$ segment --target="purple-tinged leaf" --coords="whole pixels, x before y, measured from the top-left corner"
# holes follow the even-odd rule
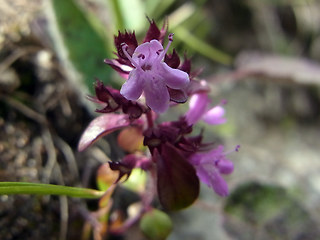
[[[176,49],[173,49],[173,53],[171,54],[166,54],[164,60],[165,63],[172,68],[178,68],[180,64],[180,59],[178,55],[175,50]]]
[[[187,94],[183,90],[177,89],[168,88],[169,94],[170,96],[170,100],[177,103],[184,103],[186,102],[188,98]]]
[[[83,133],[80,139],[78,146],[78,151],[82,151],[88,147],[101,137],[106,135],[116,130],[123,128],[127,126],[131,123],[127,116],[126,115],[109,113],[110,114],[104,114],[94,119],[89,125]]]
[[[183,63],[182,63],[180,67],[179,65],[179,69],[189,74],[190,74],[191,66],[191,60],[186,58],[185,56],[185,59]]]
[[[187,207],[191,205],[197,198],[199,194],[199,180],[193,167],[179,152],[175,147],[168,143],[162,144],[161,155],[156,148],[154,151],[154,159],[157,165],[157,184],[158,194],[160,202],[165,209],[170,210],[179,210]]]
[[[127,64],[130,64],[129,60],[125,61],[125,64],[121,63],[120,60],[121,59],[105,59],[104,62],[105,63],[107,64],[115,70],[117,71],[120,76],[126,79],[128,78],[130,70],[129,72],[128,70],[132,68]]]
[[[160,31],[156,24],[153,20],[148,19],[150,24],[150,26],[143,41],[144,42],[149,42],[154,39],[159,40],[160,35]]]
[[[130,32],[125,31],[125,33],[121,33],[119,30],[118,35],[119,36],[115,36],[114,41],[115,45],[117,49],[118,55],[119,57],[126,60],[127,58],[123,52],[122,48],[122,44],[124,43],[128,45],[127,50],[127,51],[129,54],[131,56],[137,47],[138,45],[135,34],[134,32],[130,33]]]

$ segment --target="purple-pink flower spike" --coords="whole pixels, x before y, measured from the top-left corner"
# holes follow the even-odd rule
[[[223,100],[217,105],[212,107],[209,96],[210,88],[206,81],[197,79],[199,71],[191,72],[191,60],[185,57],[182,62],[175,50],[169,55],[168,51],[173,40],[173,34],[169,34],[167,47],[163,47],[162,43],[167,30],[167,24],[160,30],[153,20],[149,20],[150,26],[142,44],[138,44],[135,34],[126,31],[115,36],[116,53],[116,59],[105,59],[104,62],[110,66],[126,79],[120,90],[105,85],[98,79],[95,86],[96,96],[89,98],[100,105],[96,112],[103,114],[92,121],[84,132],[79,143],[79,151],[84,150],[104,135],[128,127],[134,126],[139,128],[146,148],[137,150],[139,152],[125,155],[120,161],[113,161],[109,163],[111,169],[120,171],[120,177],[124,175],[129,176],[133,168],[139,168],[145,171],[151,171],[154,184],[153,197],[157,196],[163,207],[169,210],[178,210],[189,206],[197,199],[199,192],[199,179],[210,187],[219,195],[226,197],[229,193],[228,185],[222,176],[233,173],[234,164],[227,158],[222,145],[213,148],[213,143],[203,143],[203,133],[192,135],[194,125],[201,121],[211,125],[222,124],[226,122],[224,105],[227,101]],[[167,111],[169,107],[184,103],[189,99],[189,110],[175,121],[160,122],[159,114]],[[234,150],[238,151],[239,145]]]
[[[125,55],[130,61],[135,68],[130,72],[128,79],[123,85],[120,92],[123,96],[129,100],[136,100],[144,93],[146,100],[146,104],[153,110],[158,113],[164,113],[169,107],[170,96],[167,87],[174,89],[183,89],[190,81],[187,73],[180,70],[171,68],[163,61],[166,54],[172,41],[173,41],[171,33],[169,36],[169,42],[165,50],[158,40],[152,40],[149,42],[144,43],[138,46],[131,57],[127,51],[127,45],[123,44],[122,49]]]

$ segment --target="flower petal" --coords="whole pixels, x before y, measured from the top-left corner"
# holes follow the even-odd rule
[[[210,173],[211,171],[215,171],[215,169],[213,169],[213,167],[206,168],[208,167],[204,165],[194,165],[194,166],[196,170],[197,175],[201,181],[202,182],[210,187],[212,186],[211,181],[212,178]]]
[[[166,86],[161,78],[157,78],[153,76],[152,75],[150,81],[146,82],[146,86],[144,90],[146,100],[146,104],[154,111],[158,113],[162,113],[166,111],[168,109],[169,105],[170,98],[167,87]]]
[[[214,167],[210,167],[207,165],[197,165],[199,166],[195,166],[197,174],[200,180],[214,190],[218,195],[222,196],[226,196],[229,194],[228,187],[227,183],[226,182],[219,173]]]
[[[233,161],[232,163],[229,159],[223,158],[225,159],[222,159],[218,161],[216,166],[219,170],[220,173],[225,174],[229,174],[233,172],[234,168]]]
[[[211,186],[216,193],[221,196],[224,197],[229,195],[229,191],[227,183],[223,178],[217,171],[216,173],[215,171],[214,176],[211,180]]]
[[[216,106],[214,107],[208,111],[203,115],[203,120],[207,123],[212,125],[216,125],[225,123],[226,122],[226,118],[224,118],[225,111],[223,107],[221,106]]]
[[[120,92],[126,99],[131,100],[137,100],[141,95],[143,90],[144,84],[144,80],[142,76],[142,73],[139,72],[142,70],[140,70],[135,69],[130,72],[128,79],[122,86]]]
[[[200,93],[198,94],[194,94],[190,99],[189,105],[189,109],[187,113],[186,114],[187,123],[191,125],[194,124],[201,119],[206,110],[209,103],[210,103],[210,99],[208,97],[206,93]]]
[[[185,72],[178,69],[176,69],[169,67],[166,63],[162,62],[161,62],[158,69],[159,73],[163,78],[165,81],[167,86],[174,89],[181,89],[187,86],[188,83],[190,82],[189,75]]]

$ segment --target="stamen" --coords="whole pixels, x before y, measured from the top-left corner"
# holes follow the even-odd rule
[[[235,149],[236,152],[238,152],[240,148],[240,145],[237,145]]]
[[[171,33],[168,35],[168,39],[169,41],[164,51],[160,54],[158,58],[161,60],[162,60],[169,49],[170,46],[173,40],[173,35],[175,34]]]
[[[241,145],[236,145],[236,146],[233,150],[229,150],[229,151],[222,153],[225,155],[227,155],[234,152],[239,152],[240,146]]]
[[[125,55],[129,60],[132,64],[134,66],[137,68],[141,68],[140,67],[132,58],[127,51],[128,45],[125,43],[123,43],[121,44],[123,52]]]

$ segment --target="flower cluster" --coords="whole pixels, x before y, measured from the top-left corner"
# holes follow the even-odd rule
[[[214,143],[204,143],[201,135],[192,135],[194,125],[201,120],[210,125],[222,124],[226,122],[224,115],[224,101],[215,106],[210,107],[209,93],[210,89],[204,80],[197,80],[197,74],[191,72],[191,60],[186,58],[182,62],[174,49],[169,55],[169,49],[174,36],[170,33],[166,39],[167,29],[166,23],[160,30],[154,22],[150,20],[150,26],[142,44],[138,45],[134,32],[120,32],[115,36],[116,54],[116,59],[107,59],[103,61],[110,66],[126,79],[120,90],[106,86],[98,79],[95,86],[96,96],[91,99],[102,106],[96,111],[103,114],[92,121],[81,137],[78,150],[83,150],[101,137],[113,131],[134,128],[128,136],[134,133],[133,139],[142,140],[144,147],[129,148],[124,147],[129,153],[120,161],[110,162],[110,169],[120,172],[120,177],[129,175],[134,168],[140,168],[150,173],[154,179],[157,196],[163,207],[170,210],[176,210],[184,208],[190,205],[197,199],[199,192],[199,179],[210,187],[219,195],[228,196],[228,185],[221,175],[230,174],[233,170],[233,163],[227,159],[222,145],[215,147]],[[189,98],[189,110],[175,121],[165,122],[159,122],[158,116],[170,107],[187,102]],[[124,145],[120,139],[119,146]],[[166,47],[162,46],[167,41]]]

